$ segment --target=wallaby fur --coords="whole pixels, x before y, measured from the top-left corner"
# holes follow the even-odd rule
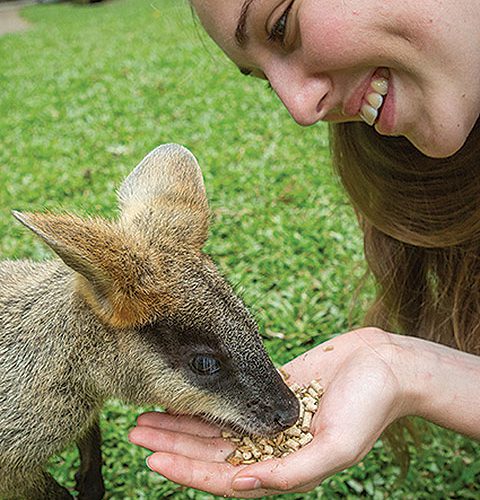
[[[0,499],[42,499],[73,498],[43,469],[48,458],[76,441],[80,451],[81,466],[76,478],[80,498],[102,498],[103,492],[98,415],[105,400],[113,396],[129,403],[165,405],[173,412],[193,414],[252,433],[270,435],[293,425],[298,415],[298,401],[284,383],[266,354],[255,321],[202,249],[207,238],[209,219],[208,204],[200,168],[192,154],[181,146],[171,144],[159,147],[146,156],[123,183],[119,191],[120,214],[117,220],[85,219],[72,215],[14,213],[15,217],[40,237],[61,258],[43,262],[7,261],[0,264]]]

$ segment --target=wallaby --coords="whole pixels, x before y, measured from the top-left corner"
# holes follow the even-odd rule
[[[194,156],[181,146],[171,144],[155,148],[128,176],[119,189],[119,218],[113,221],[69,215],[14,213],[15,217],[42,239],[61,258],[42,262],[6,261],[0,264],[0,499],[42,499],[73,498],[44,469],[47,459],[74,441],[79,447],[81,462],[76,485],[80,498],[101,498],[105,492],[102,479],[98,415],[106,398],[114,397],[130,403],[163,405],[177,413],[194,414],[248,433],[272,435],[294,424],[299,410],[296,396],[288,389],[266,353],[254,319],[202,249],[206,240],[210,216],[201,171]]]

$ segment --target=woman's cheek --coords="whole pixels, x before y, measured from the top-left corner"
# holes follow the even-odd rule
[[[311,61],[315,61],[323,71],[357,67],[364,61],[370,59],[374,54],[371,43],[371,36],[362,36],[362,30],[357,23],[353,23],[337,16],[330,16],[317,21],[313,18],[303,28],[301,38],[302,46],[306,56]]]

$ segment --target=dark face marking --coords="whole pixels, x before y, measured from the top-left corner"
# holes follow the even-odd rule
[[[218,410],[209,410],[212,416],[253,433],[271,434],[285,428],[286,422],[290,422],[298,415],[298,405],[295,397],[284,384],[263,347],[256,323],[241,300],[210,262],[201,258],[185,262],[176,282],[177,289],[174,294],[182,299],[175,311],[160,317],[139,329],[137,333],[148,345],[148,350],[157,354],[162,363],[188,385],[182,387],[187,394],[189,386],[219,402]],[[203,412],[203,408],[198,408],[199,414]]]

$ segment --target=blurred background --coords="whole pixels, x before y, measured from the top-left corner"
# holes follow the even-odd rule
[[[257,317],[267,349],[278,366],[332,336],[362,324],[362,316],[373,293],[369,282],[356,294],[364,272],[362,240],[352,209],[331,171],[326,127],[322,124],[306,129],[297,126],[264,83],[243,76],[204,35],[185,0],[120,0],[97,2],[58,2],[47,0],[39,2],[0,2],[0,258],[50,259],[51,253],[11,217],[10,210],[66,210],[111,218],[117,215],[116,187],[150,149],[167,142],[182,143],[196,155],[202,168],[212,211],[211,235],[206,248]],[[422,450],[412,446],[412,464],[405,480],[399,479],[399,468],[381,440],[358,466],[332,477],[310,494],[282,495],[284,499],[349,498],[480,498],[480,444],[433,426],[427,426]],[[127,434],[142,409],[110,400],[102,415],[104,471],[108,498],[129,499],[154,498],[211,499],[216,497],[173,484],[148,470],[144,461],[148,453],[128,443]],[[50,470],[61,483],[72,488],[78,456],[74,446],[50,462]]]

